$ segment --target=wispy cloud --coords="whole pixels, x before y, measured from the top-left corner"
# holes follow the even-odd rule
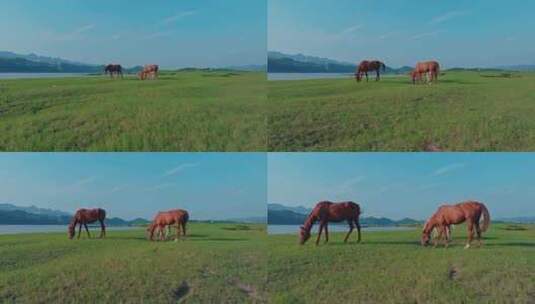
[[[341,183],[334,189],[335,191],[338,195],[336,195],[340,198],[347,196],[349,194],[353,193],[357,185],[361,183],[365,180],[365,176],[357,176],[352,178],[348,179]]]
[[[198,166],[200,164],[196,163],[183,163],[185,164],[181,164],[173,168],[168,170],[164,173],[164,177],[175,175],[189,168],[193,168]]]
[[[362,29],[363,26],[361,25],[355,25],[344,29],[339,33],[342,35],[344,35],[352,33],[357,31],[361,29]]]
[[[181,12],[163,19],[161,23],[163,25],[170,24],[178,21],[186,17],[191,16],[196,14],[196,11],[192,10],[188,11]]]
[[[172,32],[170,31],[162,31],[160,32],[155,32],[148,34],[143,37],[145,39],[152,39],[157,38],[168,37],[172,35]]]
[[[379,36],[378,39],[383,40],[388,38],[394,35],[397,32],[389,32],[387,33],[386,33],[382,35]]]
[[[94,24],[88,24],[79,27],[69,32],[64,33],[48,32],[45,33],[48,39],[52,40],[61,41],[69,41],[76,40],[82,38],[84,33],[91,31],[96,27]]]
[[[128,187],[125,185],[121,185],[113,187],[110,191],[110,193],[114,193],[122,191],[126,189]]]
[[[76,29],[75,29],[74,33],[80,34],[91,30],[95,28],[95,25],[93,24],[89,24],[80,27]]]
[[[436,17],[432,19],[429,23],[432,24],[439,24],[447,21],[457,17],[463,16],[468,14],[470,12],[464,11],[451,11]]]
[[[455,163],[453,164],[452,164],[439,168],[432,173],[432,176],[441,176],[466,167],[466,165],[462,163]]]
[[[411,37],[411,39],[416,40],[417,40],[428,37],[432,37],[437,35],[442,32],[440,31],[431,31],[433,32],[428,32],[417,34]]]
[[[80,187],[94,182],[97,179],[94,177],[85,177],[87,178],[83,178],[75,182],[72,186],[75,187]]]
[[[153,191],[157,191],[172,187],[175,184],[171,183],[163,183],[159,184],[146,188],[145,191],[149,192]]]

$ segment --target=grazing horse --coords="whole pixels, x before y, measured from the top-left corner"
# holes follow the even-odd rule
[[[347,242],[350,235],[356,226],[358,233],[358,242],[361,242],[361,227],[359,221],[359,217],[361,213],[359,205],[353,202],[340,202],[336,203],[327,201],[323,201],[318,203],[307,218],[303,226],[300,227],[300,244],[302,245],[310,238],[311,234],[310,232],[315,222],[318,221],[320,226],[318,236],[316,242],[318,246],[323,230],[325,231],[325,243],[328,243],[328,222],[340,222],[346,220],[349,225],[350,229],[343,242]]]
[[[440,70],[440,66],[438,62],[434,61],[428,61],[426,62],[419,62],[411,73],[413,84],[415,84],[422,81],[422,75],[425,74],[427,75],[427,83],[431,83],[434,81],[432,80],[438,81],[438,77]]]
[[[386,71],[386,67],[384,63],[380,61],[375,60],[373,61],[369,61],[365,60],[360,63],[355,74],[356,81],[359,82],[362,80],[362,75],[365,74],[367,82],[369,80],[368,77],[368,72],[371,71],[376,71],[376,81],[380,81],[380,73],[381,69],[384,73]]]
[[[474,227],[477,234],[477,238],[480,246],[482,244],[481,239],[481,234],[487,230],[490,224],[490,216],[488,210],[484,204],[474,201],[469,201],[453,205],[442,205],[427,221],[422,232],[421,244],[425,246],[429,244],[431,238],[431,234],[434,229],[437,229],[439,234],[434,243],[434,247],[438,245],[438,240],[443,238],[445,247],[447,247],[450,239],[450,226],[460,224],[466,221],[467,223],[468,235],[468,241],[464,249],[470,248],[474,235]],[[484,217],[482,227],[480,224],[481,215]]]
[[[101,231],[100,238],[105,237],[106,231],[104,221],[106,217],[106,212],[102,209],[99,208],[95,209],[81,209],[77,210],[70,223],[68,227],[68,231],[69,239],[73,239],[75,233],[76,225],[79,225],[78,238],[79,239],[81,234],[82,224],[84,226],[89,238],[91,237],[87,224],[90,224],[99,221],[101,226]]]
[[[182,230],[182,235],[185,236],[186,234],[186,225],[189,219],[189,215],[187,211],[179,209],[176,209],[163,212],[158,212],[153,221],[146,230],[149,234],[149,239],[152,241],[154,237],[155,230],[158,236],[159,234],[161,241],[165,240],[165,228],[172,225],[176,225],[176,239],[180,238],[180,230]]]
[[[105,68],[105,74],[108,74],[109,72],[110,78],[114,78],[114,74],[115,75],[117,79],[120,75],[121,78],[123,78],[123,69],[121,65],[117,64],[108,64]]]
[[[140,80],[144,80],[148,78],[149,79],[153,79],[153,80],[158,78],[159,68],[159,66],[154,64],[150,64],[152,65],[145,65],[142,71],[141,70],[138,74]]]

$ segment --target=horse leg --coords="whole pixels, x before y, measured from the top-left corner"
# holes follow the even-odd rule
[[[466,246],[465,244],[465,249],[466,249],[470,248],[472,240],[473,240],[474,232],[474,224],[471,220],[468,224],[467,222],[468,234],[468,240]]]
[[[87,224],[84,223],[84,226],[88,236],[88,238],[91,238],[91,236],[88,229]]]
[[[355,224],[357,229],[358,237],[358,238],[357,242],[360,243],[361,241],[361,227],[359,221],[357,220],[359,219],[355,220]]]
[[[319,231],[316,242],[316,245],[320,245],[319,244],[321,238],[321,235],[323,231],[324,227],[324,222],[320,222]]]
[[[178,240],[180,237],[180,224],[177,220],[176,229],[176,236],[175,240]]]
[[[186,223],[184,222],[182,222],[182,230],[183,236],[186,236]]]
[[[438,235],[436,235],[433,241],[433,248],[436,248],[437,247],[439,238],[441,237],[442,231],[440,228],[436,228],[437,232],[438,230]]]
[[[380,79],[380,73],[378,69],[376,72],[376,81],[379,81]]]
[[[327,222],[324,229],[325,231],[325,242],[323,243],[328,243],[329,239],[328,230],[328,224]]]
[[[448,248],[449,245],[448,240],[448,226],[446,225],[445,224],[442,228],[442,234],[444,235],[443,240],[444,238],[444,244],[445,248]]]
[[[365,73],[367,82],[369,82],[368,72],[366,71]]]
[[[352,221],[348,221],[348,222],[350,229],[346,235],[345,240],[344,238],[344,243],[347,243],[347,241],[350,235],[354,229],[354,225]]]
[[[481,237],[481,229],[478,221],[475,225],[476,231],[478,242],[478,246],[479,248],[482,244]]]
[[[78,239],[80,239],[82,226],[82,225],[81,221],[79,224]]]
[[[100,220],[101,228],[101,233],[99,238],[101,238],[105,237],[106,231],[106,230],[103,220]]]

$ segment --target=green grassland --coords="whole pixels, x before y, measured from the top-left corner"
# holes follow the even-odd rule
[[[192,72],[163,73],[158,81],[140,81],[133,77],[128,77],[123,80],[112,80],[104,76],[52,79],[0,80],[0,150],[14,151],[266,151],[266,92],[265,73],[192,71]]]
[[[423,151],[434,148],[446,151],[535,151],[535,73],[520,73],[453,71],[446,71],[435,85],[412,85],[408,76],[386,77],[380,82],[356,83],[354,79],[344,79],[284,81],[270,81],[268,85],[269,114],[268,123],[268,150],[273,151]]]
[[[534,303],[535,297],[535,226],[524,226],[526,230],[502,225],[493,225],[485,235],[484,245],[480,248],[463,249],[466,233],[464,227],[457,227],[453,232],[453,243],[448,249],[419,246],[420,230],[385,232],[364,232],[362,244],[356,244],[356,235],[352,235],[352,243],[343,244],[344,233],[333,233],[327,245],[314,246],[315,234],[304,247],[297,244],[297,235],[269,236],[268,287],[272,303]]]
[[[32,234],[0,236],[0,302],[35,303],[62,303],[66,302],[87,303],[165,303],[174,302],[197,303],[258,303],[265,302],[267,298],[265,287],[266,269],[266,225],[205,224],[196,223],[189,225],[189,236],[180,241],[150,242],[145,239],[145,231],[141,229],[126,231],[109,231],[106,239],[92,239],[68,240],[66,233]]]

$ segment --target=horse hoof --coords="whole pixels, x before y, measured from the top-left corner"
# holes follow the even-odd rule
[[[470,245],[468,244],[466,245],[465,245],[464,249],[469,249],[470,247]]]

